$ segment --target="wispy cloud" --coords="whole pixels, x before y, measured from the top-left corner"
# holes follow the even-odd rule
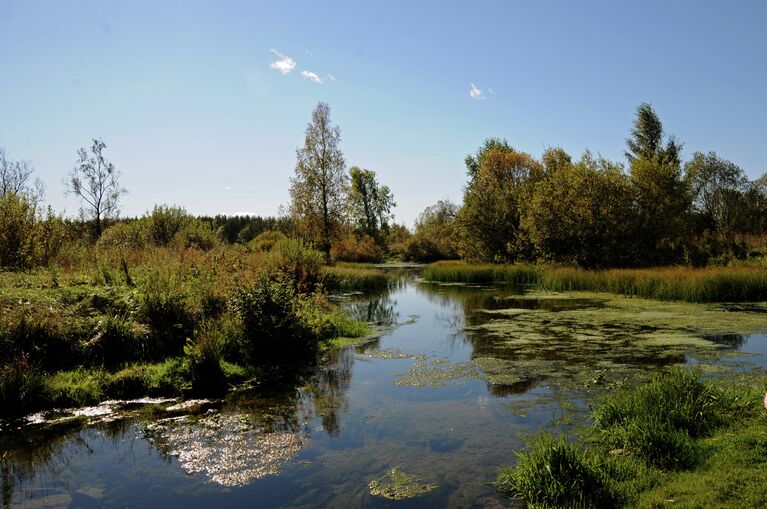
[[[313,72],[304,70],[303,72],[302,70],[302,75],[306,78],[318,84],[322,84],[323,80],[320,76]]]
[[[275,49],[271,49],[270,51],[280,58],[276,61],[270,64],[270,68],[274,69],[284,75],[288,74],[294,70],[296,66],[296,62],[290,57],[282,54]]]
[[[470,83],[470,89],[469,94],[471,98],[479,100],[484,98],[483,91],[477,87],[474,83]]]
[[[328,74],[327,77],[327,79],[333,82],[337,81],[335,76],[332,74]]]

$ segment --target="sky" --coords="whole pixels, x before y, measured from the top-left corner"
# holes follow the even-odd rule
[[[332,122],[340,127],[346,163],[373,170],[396,196],[396,220],[411,225],[421,211],[441,198],[460,202],[466,181],[464,159],[490,137],[506,138],[516,148],[538,156],[548,147],[560,146],[576,157],[586,149],[620,161],[637,104],[650,101],[669,132],[683,142],[685,159],[696,151],[713,151],[739,165],[754,180],[767,170],[767,1],[648,1],[359,1],[342,2],[292,1],[77,1],[0,0],[0,145],[11,159],[29,160],[46,186],[46,202],[72,216],[80,206],[75,197],[64,195],[64,177],[74,164],[78,150],[100,137],[107,145],[106,155],[122,173],[121,184],[130,192],[122,198],[122,216],[142,215],[156,204],[177,204],[196,214],[239,213],[274,215],[289,202],[289,181],[312,109],[322,100],[330,105]]]

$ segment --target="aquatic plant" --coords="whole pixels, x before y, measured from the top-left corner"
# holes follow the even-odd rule
[[[383,497],[392,500],[402,500],[419,496],[432,491],[438,487],[435,484],[422,482],[413,475],[401,471],[398,467],[392,468],[383,476],[370,482],[368,486],[370,490],[371,495]]]

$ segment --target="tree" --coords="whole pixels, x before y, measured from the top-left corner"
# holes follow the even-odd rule
[[[632,247],[633,239],[634,209],[629,179],[622,171],[622,166],[600,158],[594,158],[588,150],[577,163],[572,163],[569,157],[560,149],[550,149],[543,157],[547,171],[545,178],[537,184],[526,207],[522,225],[534,245],[537,256],[546,260],[594,268],[630,265],[636,263]]]
[[[467,173],[470,179],[465,192],[463,206],[457,219],[461,232],[461,253],[463,257],[473,261],[510,262],[519,258],[526,249],[526,243],[520,233],[521,209],[527,201],[534,183],[543,176],[543,166],[529,154],[515,150],[506,140],[488,139],[475,156],[466,157]]]
[[[651,264],[672,263],[679,261],[687,242],[689,213],[691,205],[690,195],[687,184],[682,177],[682,169],[680,159],[681,145],[671,136],[664,146],[664,133],[662,123],[650,105],[642,102],[637,109],[631,136],[626,142],[629,149],[626,154],[630,164],[631,181],[634,191],[640,228],[637,232],[639,259]]]
[[[291,180],[290,192],[291,198],[290,212],[297,220],[300,232],[320,246],[329,262],[331,243],[336,236],[344,216],[343,198],[348,186],[348,176],[345,170],[345,163],[340,147],[340,128],[331,126],[330,117],[330,107],[321,101],[313,111],[311,122],[307,125],[304,146],[297,149],[297,162],[294,176]]]
[[[721,158],[714,152],[706,153],[696,152],[691,159],[685,166],[685,174],[690,186],[695,210],[701,218],[704,228],[713,231],[726,238],[731,239],[739,221],[739,211],[744,205],[745,194],[749,186],[748,180],[742,169],[732,162]]]
[[[374,239],[379,246],[384,246],[389,228],[389,222],[393,217],[391,210],[396,206],[393,195],[388,186],[379,184],[373,171],[359,168],[355,166],[350,169],[350,176],[351,184],[349,192],[349,205],[350,217],[358,235],[367,235]]]
[[[5,196],[11,193],[19,195],[25,195],[26,199],[32,203],[36,204],[41,201],[44,193],[44,188],[42,183],[38,178],[34,182],[30,182],[30,178],[34,170],[29,161],[13,161],[7,158],[4,149],[0,148],[0,196]]]
[[[73,194],[89,207],[87,213],[91,215],[94,221],[95,235],[98,239],[102,232],[102,222],[117,215],[119,211],[118,204],[120,196],[126,194],[127,190],[120,187],[119,180],[121,172],[115,169],[114,165],[106,159],[103,152],[107,145],[100,139],[93,139],[93,143],[90,149],[90,155],[85,148],[78,149],[78,157],[74,167],[69,173],[65,182],[66,190],[65,194]]]
[[[428,207],[420,214],[415,223],[415,233],[406,242],[404,256],[407,260],[428,262],[437,260],[458,258],[457,244],[455,223],[458,212],[458,206],[448,200],[440,200],[435,204]]]
[[[649,103],[641,103],[636,110],[636,115],[630,138],[626,140],[628,150],[625,154],[630,163],[637,159],[652,159],[656,158],[662,163],[680,164],[679,156],[683,146],[671,135],[664,148],[663,144],[664,132],[662,124],[658,116]]]

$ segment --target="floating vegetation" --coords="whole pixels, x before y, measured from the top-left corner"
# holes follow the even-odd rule
[[[252,418],[245,414],[217,414],[194,421],[187,416],[165,419],[148,424],[144,428],[144,436],[164,454],[177,457],[182,468],[189,473],[202,473],[213,482],[225,486],[242,486],[254,480],[279,473],[282,467],[298,454],[304,445],[305,438],[297,433],[264,431],[255,426]]]
[[[369,487],[371,495],[383,497],[392,500],[401,500],[418,496],[432,491],[437,488],[436,484],[424,483],[414,476],[401,471],[396,467],[392,468],[383,476],[370,482]]]
[[[408,353],[400,349],[386,349],[365,353],[364,358],[393,359],[414,359],[420,361],[424,361],[427,357],[423,355]]]
[[[465,363],[449,364],[442,366],[443,362],[436,361],[430,364],[423,362],[416,363],[414,368],[406,372],[398,373],[399,378],[394,381],[394,385],[400,386],[419,387],[429,386],[434,387],[439,387],[444,386],[447,381],[478,377],[478,372],[475,366],[471,363]]]

